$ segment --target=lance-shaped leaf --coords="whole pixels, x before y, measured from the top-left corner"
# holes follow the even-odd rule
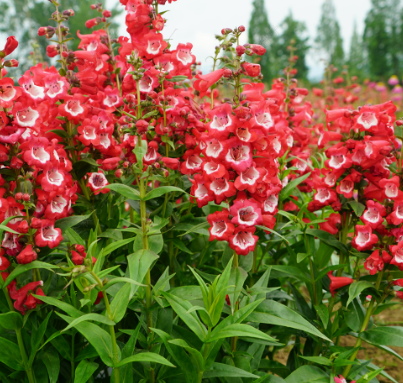
[[[149,352],[143,352],[145,353],[140,353],[136,354],[124,359],[116,365],[116,367],[120,367],[128,363],[137,362],[150,362],[157,363],[171,367],[175,367],[173,364],[163,357],[155,353]]]
[[[187,193],[185,191],[177,187],[171,186],[161,186],[155,189],[154,189],[148,193],[146,195],[144,198],[145,201],[156,198],[170,192],[175,191],[183,193]]]
[[[259,305],[248,317],[248,321],[263,323],[287,327],[301,330],[326,340],[330,340],[314,326],[295,311],[282,304],[272,300],[266,300]]]
[[[110,190],[116,191],[118,193],[129,199],[134,200],[140,200],[140,195],[139,191],[130,186],[118,183],[113,183],[115,184],[108,184],[106,188]]]
[[[221,329],[221,327],[218,331],[214,330],[207,338],[206,342],[211,342],[219,339],[233,337],[245,337],[263,339],[267,341],[275,343],[277,340],[271,337],[259,330],[249,325],[245,324],[233,324]]]
[[[206,338],[207,333],[206,329],[195,312],[187,312],[194,306],[188,301],[186,301],[172,294],[165,292],[161,293],[168,301],[172,308],[176,313],[189,328],[197,335],[200,340],[204,342]]]
[[[64,332],[75,326],[79,323],[86,321],[94,321],[105,324],[110,326],[114,326],[115,322],[112,321],[107,318],[103,315],[92,313],[89,314],[85,314],[73,320],[67,327],[60,331]]]

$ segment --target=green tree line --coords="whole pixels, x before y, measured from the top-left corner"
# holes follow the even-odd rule
[[[308,74],[306,59],[308,52],[312,52],[315,57],[322,60],[327,64],[332,64],[340,70],[347,65],[350,74],[356,76],[360,79],[368,78],[376,81],[386,81],[390,76],[396,75],[400,80],[403,76],[403,9],[401,0],[371,0],[371,8],[365,18],[364,30],[360,33],[355,22],[348,53],[344,51],[340,25],[337,18],[334,0],[324,0],[321,9],[321,16],[318,22],[316,37],[310,39],[305,23],[295,19],[291,11],[284,20],[277,28],[273,28],[270,24],[265,0],[253,0],[253,8],[249,28],[249,42],[262,45],[267,49],[267,53],[260,61],[265,82],[270,82],[273,78],[282,76],[282,70],[289,65],[290,45],[298,58],[295,67],[298,71],[297,78],[306,79]]]

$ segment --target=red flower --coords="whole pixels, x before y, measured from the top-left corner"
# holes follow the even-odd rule
[[[35,294],[44,296],[42,289],[38,286],[44,286],[42,281],[35,282],[31,282],[21,288],[17,291],[14,281],[9,285],[11,286],[9,291],[11,299],[15,300],[14,305],[15,309],[19,311],[24,315],[26,310],[35,309],[37,304],[42,304],[43,302],[38,299],[33,297],[30,293],[35,293]]]
[[[377,271],[381,271],[383,269],[384,265],[383,259],[381,258],[379,254],[379,250],[377,250],[372,253],[370,257],[367,258],[364,264],[365,269],[369,271],[371,275],[376,275]]]
[[[229,213],[225,208],[222,212],[218,212],[211,214],[207,216],[207,220],[211,226],[209,229],[210,235],[210,241],[213,241],[215,239],[228,241],[229,237],[233,235],[234,229],[234,225],[230,221],[228,217]]]
[[[396,265],[400,270],[403,270],[403,242],[399,242],[397,245],[391,246],[390,245],[390,249],[393,255],[393,259],[391,260],[390,264]]]
[[[333,235],[335,235],[338,233],[340,225],[341,225],[341,219],[340,214],[335,213],[331,213],[329,217],[326,222],[320,223],[319,224],[320,229],[325,231]]]
[[[46,220],[40,220],[40,226],[37,231],[35,235],[35,242],[38,247],[43,247],[47,246],[52,249],[59,245],[63,238],[60,228],[54,228],[54,222],[44,219]]]
[[[255,77],[259,76],[261,72],[261,68],[259,64],[245,62],[245,63],[242,64],[242,67],[248,76]]]
[[[234,235],[230,237],[229,242],[229,246],[234,250],[235,250],[238,255],[247,255],[249,252],[254,250],[258,239],[258,236],[252,234],[255,232],[255,227],[251,227],[247,228],[237,227],[235,230]]]
[[[21,264],[26,264],[31,263],[31,262],[36,260],[37,258],[37,253],[32,249],[32,245],[30,244],[25,247],[25,248],[16,258],[18,263]]]
[[[234,204],[230,207],[230,212],[233,217],[231,221],[233,223],[245,227],[260,225],[263,223],[260,205],[256,201],[252,200],[242,199],[236,199]]]
[[[100,193],[101,193],[105,194],[109,192],[109,189],[104,189],[109,183],[104,174],[100,171],[99,172],[89,173],[88,182],[87,186],[88,185],[93,193],[96,195]]]
[[[15,38],[14,36],[9,36],[7,39],[6,44],[3,50],[1,51],[0,52],[0,57],[3,58],[6,56],[10,55],[18,46],[18,42]]]
[[[0,254],[0,271],[4,271],[5,270],[9,267],[10,263],[8,259],[5,256],[4,258],[5,250],[3,249],[1,249]]]
[[[335,290],[336,290],[343,287],[348,285],[354,282],[355,281],[351,278],[347,277],[337,277],[333,276],[333,272],[329,271],[327,275],[330,279],[330,284],[329,289],[333,297],[335,296]]]
[[[224,69],[219,69],[215,71],[205,75],[196,75],[196,80],[193,85],[194,89],[200,92],[200,97],[202,97],[209,88],[220,80],[223,75],[224,71]]]
[[[367,225],[356,225],[355,227],[356,235],[353,239],[352,242],[352,246],[355,248],[359,251],[370,250],[378,241],[378,237],[374,234],[372,234],[372,230],[371,226]]]
[[[376,202],[370,200],[368,201],[367,202],[367,211],[366,209],[361,217],[361,219],[365,225],[369,225],[372,229],[376,229],[383,221],[383,218],[386,214],[386,210],[384,206]]]

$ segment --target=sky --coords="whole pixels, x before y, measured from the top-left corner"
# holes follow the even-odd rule
[[[226,27],[231,28],[242,25],[248,28],[252,9],[253,0],[179,0],[161,7],[170,10],[164,16],[168,21],[164,30],[164,38],[171,37],[173,46],[180,42],[184,43],[191,42],[194,46],[193,52],[201,63],[203,72],[208,72],[212,66],[212,60],[206,57],[213,55],[216,42],[214,35],[220,33],[221,29]],[[320,17],[323,0],[265,0],[270,23],[275,30],[291,10],[295,19],[305,22],[311,39],[315,36]],[[353,29],[354,22],[357,23],[358,31],[362,34],[364,27],[364,22],[366,15],[370,8],[370,0],[334,0],[336,11],[336,16],[341,28],[345,51],[348,52]],[[320,57],[315,57],[311,55],[308,59],[308,65],[310,69],[310,78],[315,79],[320,78],[323,72],[323,66],[320,61]],[[247,36],[247,32],[243,35]]]
[[[207,57],[214,54],[214,48],[217,42],[214,38],[215,34],[219,34],[222,28],[232,28],[242,25],[248,28],[253,6],[253,0],[178,0],[172,3],[160,6],[160,10],[169,10],[163,15],[168,21],[164,30],[164,38],[170,38],[173,48],[179,43],[191,42],[194,46],[193,51],[198,61],[202,63],[201,69],[206,73],[212,70],[212,60]],[[274,29],[278,30],[281,23],[291,10],[295,19],[305,22],[308,29],[308,33],[312,41],[315,36],[321,13],[321,6],[324,0],[265,0],[266,9],[268,13],[270,23]],[[340,24],[344,44],[345,52],[349,52],[350,41],[353,31],[354,22],[357,23],[358,30],[361,34],[364,29],[364,22],[366,15],[370,8],[371,0],[333,0],[336,8],[336,17]],[[313,80],[319,80],[323,73],[323,64],[318,56],[311,54],[307,58],[307,62],[310,69],[309,77]],[[125,34],[124,14],[118,20],[121,26],[120,34]],[[0,36],[0,48],[4,45],[6,36]],[[116,4],[117,0],[106,0],[107,5]],[[245,32],[243,43],[247,43],[247,31]]]

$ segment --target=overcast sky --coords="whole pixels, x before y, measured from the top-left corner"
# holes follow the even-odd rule
[[[191,42],[194,46],[194,52],[198,60],[202,62],[203,72],[211,69],[212,59],[206,61],[207,57],[213,54],[216,43],[214,35],[220,33],[221,29],[225,27],[233,28],[242,24],[248,29],[252,8],[253,0],[179,0],[163,7],[170,10],[163,16],[169,20],[164,30],[164,38],[172,36],[174,47],[179,42]],[[316,36],[316,29],[320,18],[321,6],[324,0],[265,0],[270,23],[275,30],[291,10],[295,19],[306,23],[310,37]],[[363,30],[365,17],[370,8],[370,0],[333,0],[336,7],[336,17],[340,24],[346,53],[348,50],[355,20],[360,34]],[[308,57],[308,64],[310,68],[310,77],[319,77],[322,73],[322,67],[318,57]]]
[[[173,47],[180,43],[191,42],[194,47],[193,52],[202,64],[202,70],[206,73],[212,69],[212,60],[206,57],[213,55],[216,42],[214,35],[220,33],[221,29],[227,27],[232,28],[242,25],[248,28],[252,10],[253,0],[178,0],[169,5],[159,7],[163,10],[170,10],[164,16],[168,21],[164,30],[164,38],[171,38]],[[291,9],[295,19],[306,22],[311,41],[315,36],[320,17],[321,7],[323,0],[265,0],[270,23],[274,29],[278,28]],[[370,0],[333,0],[336,7],[336,17],[340,24],[345,49],[348,53],[354,22],[356,22],[359,32],[363,31],[365,17],[370,8]],[[308,58],[308,65],[310,69],[310,78],[315,79],[320,78],[324,70],[319,57],[310,54]],[[125,34],[124,16],[122,15],[119,21],[121,25],[121,34]],[[0,40],[1,49],[4,45],[6,35],[1,35]],[[114,4],[118,0],[107,0],[107,4]],[[244,33],[245,39],[242,43],[246,42],[247,33]]]

